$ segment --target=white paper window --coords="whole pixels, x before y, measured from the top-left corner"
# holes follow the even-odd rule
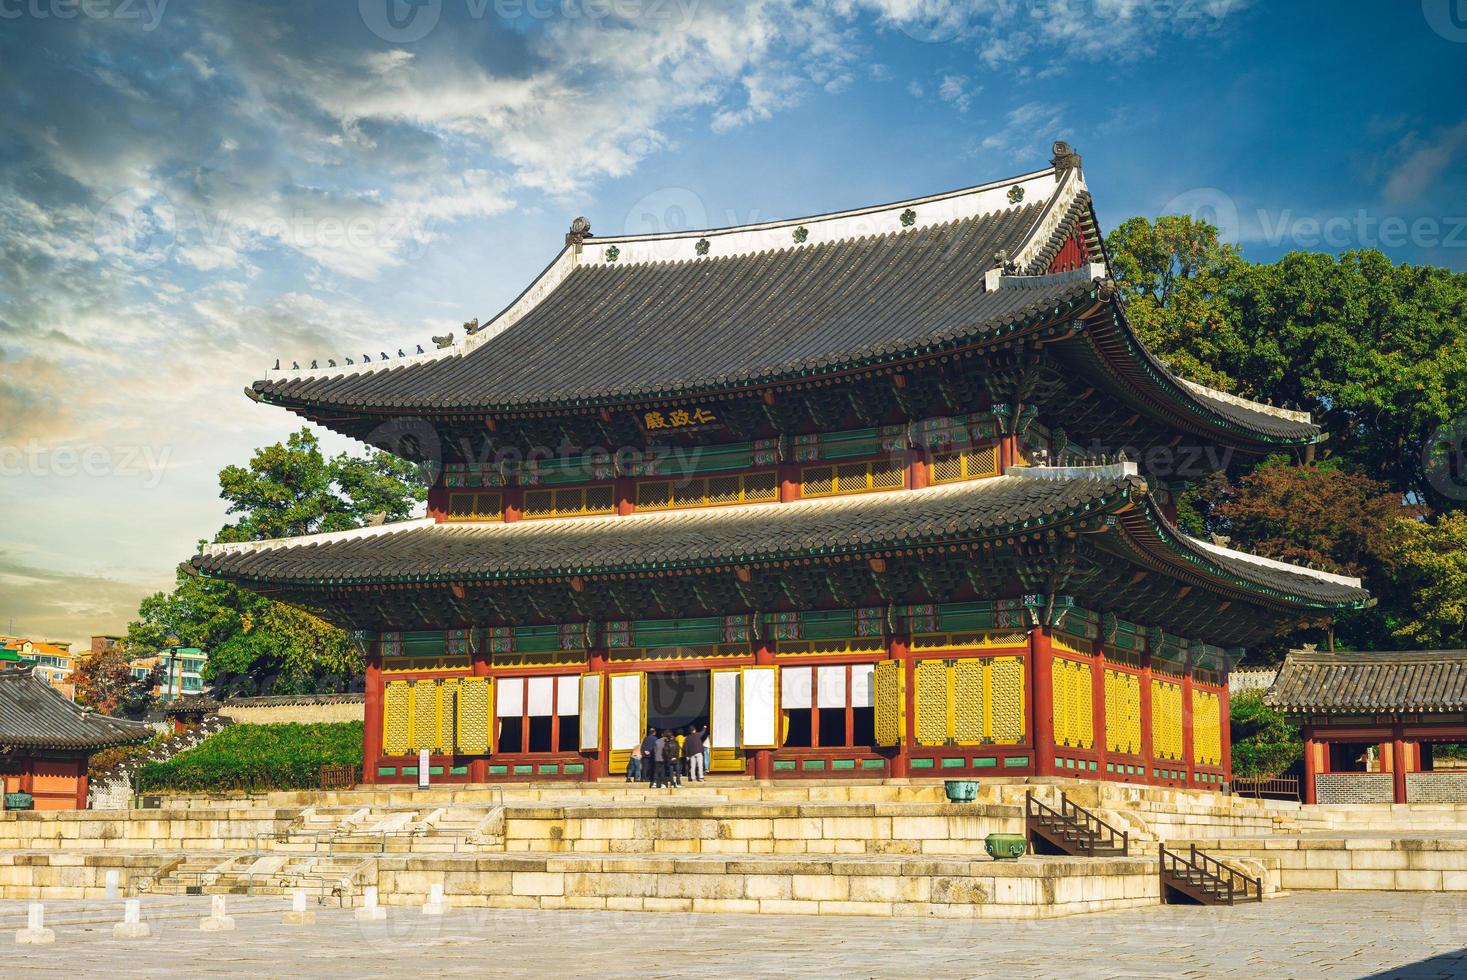
[[[711,736],[711,746],[717,748],[737,748],[739,744],[739,716],[740,712],[739,689],[739,671],[713,671],[712,678],[712,695],[711,699],[712,717],[710,732]]]
[[[812,691],[812,667],[785,667],[780,672],[781,693],[780,706],[785,709],[807,709],[811,707]]]
[[[610,748],[614,750],[633,749],[640,745],[642,737],[642,688],[643,676],[639,674],[611,676],[609,689],[611,717]]]
[[[741,737],[743,746],[747,748],[773,748],[778,746],[776,698],[778,667],[745,667],[742,677],[742,712]]]
[[[851,666],[851,703],[854,708],[874,707],[874,687],[873,682],[874,664],[860,664]]]
[[[527,686],[528,714],[532,717],[541,717],[550,715],[554,713],[554,701],[555,683],[556,677],[533,677],[528,679]]]
[[[556,678],[556,715],[567,716],[579,714],[579,677],[575,675],[564,675]]]
[[[496,681],[495,686],[496,692],[496,717],[519,717],[523,714],[524,698],[524,678],[504,678]]]
[[[835,666],[822,666],[817,669],[817,708],[842,708],[846,707],[847,669],[843,664]]]
[[[584,750],[600,749],[600,730],[601,676],[597,674],[580,675],[580,703],[586,705],[588,709],[580,716],[580,726],[579,747]]]

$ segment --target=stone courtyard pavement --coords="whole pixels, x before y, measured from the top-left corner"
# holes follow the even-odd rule
[[[436,919],[413,909],[390,908],[387,922],[359,925],[349,911],[318,907],[316,923],[297,927],[280,922],[286,900],[232,898],[235,932],[200,933],[196,920],[209,911],[208,898],[144,898],[143,915],[154,933],[148,939],[113,939],[110,927],[121,918],[121,902],[47,902],[47,925],[57,932],[54,946],[12,946],[14,928],[24,925],[26,902],[0,901],[0,963],[6,976],[349,976],[394,977],[433,976],[758,977],[783,975],[916,978],[957,976],[1036,977],[1467,977],[1467,898],[1427,893],[1306,893],[1233,909],[1172,906],[1041,921],[1018,922],[654,913],[461,910]]]

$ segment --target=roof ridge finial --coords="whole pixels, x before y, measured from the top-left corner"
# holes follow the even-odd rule
[[[591,225],[588,219],[583,216],[577,216],[571,223],[565,238],[565,245],[579,250],[586,238],[592,237]]]
[[[1055,140],[1052,145],[1053,157],[1050,164],[1059,172],[1081,169],[1081,156],[1065,140]]]

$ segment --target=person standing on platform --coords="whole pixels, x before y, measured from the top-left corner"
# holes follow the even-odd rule
[[[692,730],[687,728],[680,730],[675,730],[674,735],[677,743],[678,749],[676,756],[679,776],[686,779],[689,775],[687,756],[683,749],[686,736]]]
[[[641,763],[641,777],[650,784],[655,782],[657,778],[656,765],[656,750],[658,743],[658,738],[655,729],[650,729],[640,745]]]
[[[630,752],[627,764],[625,781],[628,783],[640,782],[641,778],[641,756],[640,749]]]
[[[680,784],[679,772],[680,768],[679,748],[676,735],[670,730],[665,732],[662,744],[662,751],[664,762],[664,785],[668,788],[678,788]]]
[[[711,735],[707,723],[703,723],[699,728],[700,740],[703,747],[703,773],[706,775],[711,769]]]
[[[666,783],[665,741],[654,733],[649,735],[652,745],[652,788],[660,788]]]
[[[704,782],[704,763],[703,744],[698,730],[694,727],[685,738],[683,746],[684,755],[687,760],[689,768],[688,775],[691,782]]]

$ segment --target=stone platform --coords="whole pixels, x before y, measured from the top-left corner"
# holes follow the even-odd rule
[[[817,780],[793,782],[715,781],[670,792],[622,782],[358,790],[323,793],[276,793],[250,799],[175,798],[155,810],[0,815],[0,898],[101,898],[112,870],[122,894],[283,895],[299,887],[318,901],[350,908],[373,886],[385,906],[420,907],[436,884],[444,887],[450,905],[501,909],[584,909],[978,918],[1043,918],[1161,903],[1157,848],[1194,844],[1264,882],[1266,898],[1287,890],[1376,888],[1467,891],[1467,807],[1385,808],[1364,813],[1226,797],[1219,794],[1081,781],[985,780],[975,803],[947,803],[940,782]],[[1130,858],[1059,858],[1028,856],[1015,863],[993,862],[983,851],[987,834],[1023,832],[1026,793],[1056,804],[1061,791],[1131,836]]]

